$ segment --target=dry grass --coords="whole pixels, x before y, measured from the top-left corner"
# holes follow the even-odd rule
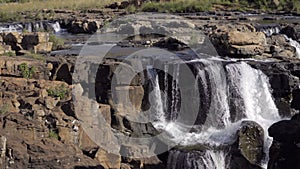
[[[12,13],[21,12],[32,11],[36,11],[44,9],[50,9],[48,10],[55,9],[63,9],[76,10],[80,10],[96,8],[101,8],[108,4],[119,1],[122,1],[120,0],[30,0],[30,2],[20,3],[4,3],[0,5],[0,11],[4,13]]]

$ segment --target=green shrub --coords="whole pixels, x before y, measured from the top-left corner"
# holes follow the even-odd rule
[[[19,65],[19,70],[20,70],[23,77],[24,78],[28,78],[26,79],[31,78],[33,78],[31,77],[35,74],[36,68],[33,66],[29,67],[27,63],[23,63]]]
[[[59,137],[58,133],[52,130],[50,130],[49,135],[50,138],[54,138],[58,140],[59,140]]]
[[[67,86],[63,85],[59,86],[57,86],[53,88],[48,89],[47,91],[49,96],[54,97],[59,97],[61,99],[67,98],[66,97],[69,91],[69,88]]]
[[[49,41],[50,42],[54,43],[53,44],[52,50],[57,50],[64,49],[64,41],[63,39],[58,37],[53,34],[50,34]]]

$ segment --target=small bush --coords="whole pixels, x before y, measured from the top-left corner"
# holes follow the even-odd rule
[[[64,99],[67,95],[69,91],[68,87],[64,86],[66,85],[62,85],[60,86],[56,86],[58,87],[51,88],[47,90],[49,96],[54,97],[59,97],[60,99]]]
[[[54,43],[53,44],[52,50],[57,50],[64,49],[64,41],[63,39],[58,37],[53,34],[50,34],[49,41],[50,42]]]
[[[50,130],[49,135],[50,138],[54,138],[58,140],[59,140],[59,137],[58,133],[52,130]]]
[[[19,70],[20,70],[23,77],[24,78],[28,78],[26,79],[31,78],[33,78],[31,77],[35,74],[36,68],[34,67],[35,66],[29,67],[27,63],[23,63],[19,65]]]

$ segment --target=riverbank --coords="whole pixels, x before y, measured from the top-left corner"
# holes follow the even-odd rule
[[[0,22],[19,22],[39,20],[53,20],[66,18],[68,15],[74,18],[79,18],[85,16],[91,19],[97,18],[97,14],[106,13],[107,10],[117,10],[116,13],[152,12],[177,13],[218,12],[224,11],[225,12],[235,12],[259,14],[265,13],[274,14],[291,14],[296,16],[300,14],[300,2],[291,0],[277,1],[263,1],[261,0],[253,2],[245,0],[242,0],[231,2],[227,0],[222,1],[218,0],[209,1],[207,0],[203,1],[191,0],[186,1],[180,0],[161,2],[144,2],[141,0],[132,1],[128,0],[105,0],[100,2],[95,0],[79,1],[72,0],[68,1],[62,1],[52,0],[44,1],[30,0],[22,3],[21,2],[7,3],[2,3],[0,7]]]

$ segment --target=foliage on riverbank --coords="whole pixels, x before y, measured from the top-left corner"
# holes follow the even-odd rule
[[[123,1],[121,0],[100,0],[102,1],[96,0],[0,0],[0,22],[18,21],[22,18],[22,14],[26,13],[27,12],[32,12],[36,14],[38,16],[29,16],[30,18],[35,19],[43,19],[41,15],[43,14],[42,10],[47,9],[48,11],[59,10],[83,10],[99,8],[105,8],[103,7],[114,2]],[[47,12],[46,14],[43,15],[47,15]]]
[[[173,1],[161,3],[157,2],[148,2],[143,4],[140,10],[147,12],[151,11],[160,12],[174,12],[178,13],[191,12],[200,12],[214,10],[214,6],[223,5],[225,9],[223,10],[236,10],[240,11],[255,10],[260,10],[265,12],[268,11],[276,11],[281,10],[279,11],[293,12],[300,13],[300,1],[298,0],[242,0],[173,0]]]
[[[154,0],[143,3],[141,7],[136,7],[133,5],[131,5],[127,8],[128,12],[144,11],[145,12],[162,12],[179,13],[198,12],[220,10],[243,11],[250,11],[257,10],[263,12],[268,12],[281,11],[292,12],[300,14],[300,0],[172,0],[168,2],[155,2]],[[23,17],[32,20],[45,20],[53,19],[55,15],[55,10],[79,10],[84,11],[89,9],[102,8],[107,5],[116,2],[120,2],[124,0],[63,0],[65,1],[57,0],[0,0],[0,22],[21,21]],[[43,12],[46,8],[48,12]]]

